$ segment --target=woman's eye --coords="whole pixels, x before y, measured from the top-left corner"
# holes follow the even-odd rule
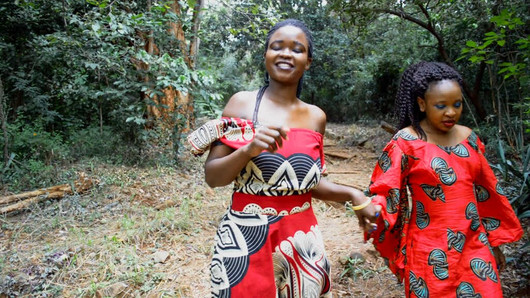
[[[294,47],[293,52],[298,53],[302,53],[302,49],[296,48],[295,49]]]
[[[445,107],[445,105],[439,104],[438,104],[434,106],[438,109],[444,109]]]
[[[462,106],[462,102],[458,102],[454,104],[455,109],[456,108],[460,108]]]

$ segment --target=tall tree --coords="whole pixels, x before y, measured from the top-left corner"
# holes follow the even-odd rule
[[[488,8],[496,10],[496,4],[492,7],[487,7],[479,1],[448,1],[444,0],[434,1],[390,1],[386,0],[366,1],[355,0],[349,1],[336,1],[331,1],[335,10],[341,14],[347,23],[359,25],[377,19],[378,15],[387,15],[394,16],[421,27],[432,36],[436,44],[436,48],[441,58],[448,64],[456,68],[454,61],[459,57],[450,54],[446,44],[454,42],[447,37],[451,32],[445,29],[449,27],[446,17],[455,18],[463,17],[463,22],[469,21],[468,11],[472,11],[476,15],[487,14]],[[485,64],[480,64],[475,74],[474,84],[470,84],[464,80],[464,91],[471,101],[480,119],[485,119],[487,113],[480,98],[480,88],[484,76]],[[488,22],[488,18],[480,17],[474,25],[477,27],[483,27],[483,22]]]

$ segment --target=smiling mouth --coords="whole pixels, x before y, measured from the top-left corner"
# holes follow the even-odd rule
[[[285,62],[278,62],[280,63],[276,63],[276,66],[281,69],[289,69],[293,68],[293,65],[289,63]]]

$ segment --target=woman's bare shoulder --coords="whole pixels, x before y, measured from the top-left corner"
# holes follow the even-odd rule
[[[231,117],[247,119],[251,119],[253,110],[255,105],[255,100],[257,91],[241,91],[236,93],[230,98],[223,111],[223,116],[227,117]]]
[[[303,103],[305,109],[307,109],[308,113],[308,117],[306,118],[310,123],[308,124],[309,128],[316,131],[322,133],[320,134],[324,134],[326,126],[327,118],[325,112],[319,107],[315,105],[306,103]]]

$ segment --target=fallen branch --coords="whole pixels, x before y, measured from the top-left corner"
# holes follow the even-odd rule
[[[357,174],[362,173],[364,172],[360,170],[346,171],[331,171],[327,170],[328,174]]]
[[[8,196],[0,197],[0,214],[3,214],[23,209],[35,203],[50,199],[59,199],[67,195],[75,193],[83,193],[95,185],[95,181],[89,178],[85,177],[84,173],[80,173],[78,181],[77,179],[73,184],[63,184],[50,187]]]
[[[327,155],[333,157],[335,157],[345,159],[349,159],[353,157],[353,155],[349,154],[338,153],[332,152],[324,152],[326,156]]]
[[[381,127],[386,131],[392,134],[394,134],[398,131],[397,130],[395,127],[388,123],[384,121],[381,121]]]

